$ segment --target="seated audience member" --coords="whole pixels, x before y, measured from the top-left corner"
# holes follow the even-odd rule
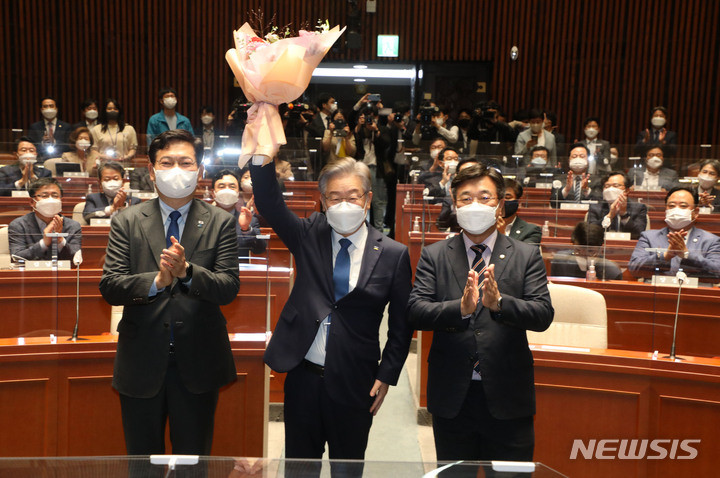
[[[108,98],[103,103],[99,116],[99,124],[94,127],[91,131],[93,135],[94,143],[93,149],[99,153],[101,161],[129,161],[134,158],[138,145],[137,133],[133,126],[126,123],[124,119],[123,109],[119,102],[112,98]]]
[[[574,143],[571,147],[569,155],[569,168],[565,185],[561,188],[553,188],[551,195],[551,204],[555,207],[559,207],[561,201],[578,203],[584,200],[591,200],[596,198],[596,194],[594,190],[599,187],[597,181],[587,172],[589,164],[588,161],[589,152],[586,146],[579,143]]]
[[[653,189],[659,189],[664,191],[668,191],[678,185],[678,175],[676,171],[669,168],[663,167],[664,159],[664,150],[660,147],[652,147],[646,152],[645,159],[645,166],[638,168],[631,168],[629,171],[629,177],[634,188]]]
[[[594,262],[597,280],[622,280],[622,271],[616,263],[602,258],[602,248],[604,241],[604,230],[599,225],[580,222],[575,227],[570,238],[574,246],[572,251],[560,251],[554,255],[551,264],[551,276],[559,276],[585,278],[589,266]]]
[[[620,232],[629,232],[633,240],[638,239],[641,233],[647,228],[647,207],[643,204],[628,199],[630,184],[628,177],[622,172],[617,171],[606,174],[602,179],[603,189],[603,201],[597,204],[591,204],[588,211],[587,222],[599,225],[606,230]]]
[[[528,223],[519,217],[517,213],[519,206],[519,201],[523,194],[523,188],[516,180],[509,178],[505,178],[504,212],[498,220],[498,231],[502,234],[522,242],[537,244],[541,243],[542,233],[541,228],[536,225]]]
[[[536,146],[544,146],[550,152],[549,159],[550,166],[555,166],[557,163],[557,151],[553,134],[544,129],[544,123],[545,117],[541,110],[535,109],[530,111],[529,116],[529,123],[530,127],[519,134],[515,143],[514,154],[525,156],[525,164],[529,162],[532,149]]]
[[[423,151],[419,152],[414,155],[418,160],[412,162],[409,166],[409,171],[413,171],[413,174],[420,174],[424,171],[429,171],[432,166],[436,164],[437,158],[441,151],[448,147],[447,141],[441,137],[436,137],[429,143],[428,148],[429,154]]]
[[[250,171],[248,166],[239,171],[240,181],[240,195],[238,203],[236,207],[246,206],[251,209],[253,209],[253,192],[252,181]]]
[[[62,187],[55,178],[45,177],[32,182],[29,188],[30,202],[33,211],[12,221],[8,229],[8,240],[11,254],[26,260],[52,260],[52,238],[46,235],[53,233],[68,233],[66,238],[57,238],[57,251],[59,260],[71,260],[76,252],[81,249],[81,227],[79,223],[61,215],[62,203]]]
[[[563,173],[560,169],[553,167],[548,164],[549,150],[543,146],[534,146],[531,152],[530,164],[525,169],[525,176],[523,180],[524,187],[535,187],[539,184],[551,184],[556,176]]]
[[[60,157],[63,152],[67,151],[67,143],[68,137],[71,131],[71,125],[64,121],[58,119],[58,108],[56,100],[51,97],[46,97],[41,100],[41,113],[44,119],[30,125],[28,135],[31,141],[35,146],[39,154],[38,160],[42,162],[46,159]]]
[[[459,159],[458,153],[454,148],[446,147],[439,152],[429,170],[421,173],[418,178],[418,182],[423,183],[427,189],[427,196],[439,198],[450,196],[450,184],[455,174]]]
[[[259,220],[251,210],[253,202],[252,198],[238,208],[240,197],[240,191],[237,173],[228,169],[223,169],[213,178],[213,189],[214,205],[220,207],[234,216],[236,220],[236,229],[239,249],[238,253],[239,257],[245,258],[251,254],[262,254],[266,248],[266,241],[256,237],[260,232]],[[249,176],[249,168],[246,172]]]
[[[88,98],[83,101],[80,106],[81,116],[81,121],[72,125],[71,127],[71,131],[75,131],[78,127],[84,127],[90,130],[97,124],[98,110],[97,102],[93,99]]]
[[[643,231],[630,258],[629,269],[636,276],[649,277],[655,274],[674,275],[681,269],[690,277],[720,277],[720,238],[715,235],[694,226],[698,215],[697,198],[690,189],[677,187],[670,190],[666,197],[666,227],[658,230]]]
[[[698,177],[698,184],[693,189],[698,196],[699,200],[700,207],[711,207],[713,213],[720,213],[720,190],[716,187],[720,173],[720,161],[713,159],[708,159],[701,162]]]
[[[596,117],[590,117],[585,120],[583,127],[584,139],[580,142],[587,147],[590,153],[589,158],[589,164],[588,173],[595,174],[601,171],[610,171],[610,161],[609,157],[610,151],[610,143],[606,140],[599,139],[599,135],[601,131],[600,124],[600,119]]]
[[[565,136],[559,132],[557,116],[554,112],[546,110],[544,113],[545,118],[544,123],[544,129],[553,134],[555,141],[557,157],[564,157],[566,153],[565,149],[567,146]]]
[[[276,172],[276,176],[279,182],[283,183],[288,180],[293,180],[294,178],[292,167],[291,163],[287,161],[282,159],[277,155],[273,159],[275,166]]]
[[[44,167],[48,168],[53,176],[58,176],[56,168],[56,163],[72,163],[79,164],[82,171],[92,171],[99,156],[97,152],[91,149],[93,142],[90,130],[85,127],[80,127],[71,133],[69,139],[69,144],[72,149],[62,154],[61,160],[47,160]]]
[[[86,196],[86,203],[83,212],[84,219],[89,223],[91,218],[102,218],[111,217],[128,206],[140,203],[140,199],[132,197],[128,200],[127,194],[123,187],[123,182],[124,168],[120,163],[112,161],[102,163],[98,170],[98,176],[101,186],[102,192],[92,193]]]
[[[140,191],[145,192],[155,192],[155,187],[154,183],[150,177],[148,167],[135,167],[129,174],[130,181],[130,185],[131,189]]]
[[[460,228],[457,222],[456,213],[452,200],[452,194],[442,200],[442,207],[437,219],[436,224],[438,228],[443,231],[448,230],[452,232],[460,232]],[[465,168],[475,164],[481,164],[475,157],[470,157],[468,158],[464,158],[458,162],[457,171],[458,172]]]
[[[635,149],[636,153],[641,153],[653,146],[662,146],[666,151],[668,156],[672,156],[677,148],[678,141],[676,132],[670,131],[666,128],[668,115],[667,109],[662,106],[652,108],[650,122],[650,127],[644,129],[638,134]]]
[[[331,115],[331,121],[328,128],[324,132],[322,142],[322,147],[325,164],[340,158],[349,157],[354,157],[356,150],[355,136],[353,135],[344,115],[341,110],[336,110]]]
[[[0,195],[5,196],[10,196],[13,190],[26,190],[31,182],[39,178],[51,176],[51,171],[37,165],[37,151],[35,146],[29,137],[22,137],[15,143],[15,150],[13,154],[17,158],[17,162],[0,168]]]
[[[609,158],[608,171],[610,171],[618,169],[622,169],[622,165],[618,161],[620,157],[618,148],[610,146]]]

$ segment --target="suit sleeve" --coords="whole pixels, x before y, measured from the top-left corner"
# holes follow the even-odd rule
[[[592,224],[601,225],[602,220],[604,216],[602,216],[602,210],[601,205],[594,205],[594,204],[589,207],[587,219],[587,223]]]
[[[647,222],[647,207],[643,204],[636,203],[640,205],[630,216],[627,222],[623,226],[623,231],[631,233],[631,237],[638,237],[642,232],[646,230]]]
[[[77,251],[81,250],[81,242],[82,238],[81,233],[81,225],[75,221],[71,221],[68,228],[63,228],[63,232],[67,232],[68,234],[65,247],[60,251],[58,255],[60,259],[67,260],[71,260]],[[69,219],[65,218],[65,222]]]
[[[11,165],[0,168],[0,196],[10,196],[12,191],[16,189],[14,184],[18,179],[13,173],[17,169]]]
[[[656,252],[646,251],[645,249],[653,247],[646,232],[642,232],[629,261],[628,268],[633,274],[641,276],[648,276],[653,274],[656,269],[660,272],[664,272],[669,270],[671,265],[670,261],[666,261],[663,254],[658,255]]]
[[[690,268],[694,268],[702,271],[700,277],[720,277],[720,238],[713,236],[712,242],[705,253],[695,250],[690,250],[688,258],[681,260],[680,267]]]
[[[538,225],[530,224],[531,231],[523,241],[524,242],[532,244],[540,244],[542,240],[542,230]]]
[[[8,228],[8,238],[10,253],[28,260],[37,260],[43,257],[44,251],[37,241],[32,238],[26,226],[24,216],[11,222]]]

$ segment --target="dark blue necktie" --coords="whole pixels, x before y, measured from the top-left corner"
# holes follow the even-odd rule
[[[179,229],[178,220],[181,216],[181,212],[175,210],[170,213],[170,218],[171,222],[167,230],[166,239],[166,245],[168,249],[172,245],[170,237],[173,236],[179,241],[180,240],[179,235]]]
[[[348,294],[349,287],[350,259],[348,249],[352,242],[346,238],[342,238],[339,242],[341,246],[336,258],[333,276],[335,295],[335,299],[336,301]]]

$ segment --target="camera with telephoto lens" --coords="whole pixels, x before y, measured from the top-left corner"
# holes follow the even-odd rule
[[[366,125],[372,125],[374,122],[374,115],[371,113],[366,113],[362,116],[364,116],[364,120]]]
[[[334,136],[345,137],[347,136],[347,131],[344,130],[346,124],[345,120],[341,119],[340,119],[332,121],[335,127],[333,134]]]
[[[498,111],[500,107],[496,102],[482,102],[477,104],[474,110],[473,119],[472,117],[473,122],[477,124],[477,129],[481,131],[492,128],[497,118]]]
[[[439,107],[425,103],[419,107],[420,123],[421,140],[429,140],[434,138],[437,134],[436,129],[431,126],[433,122],[433,117],[440,113]]]
[[[287,109],[289,113],[289,119],[300,119],[301,115],[307,120],[307,115],[310,111],[310,107],[308,104],[300,102],[291,102],[287,104]]]
[[[233,122],[247,122],[247,112],[253,104],[252,102],[248,102],[241,99],[238,99],[233,102],[230,115]]]

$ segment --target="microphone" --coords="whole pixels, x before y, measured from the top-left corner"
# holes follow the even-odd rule
[[[88,340],[83,338],[78,339],[79,319],[79,291],[80,265],[83,261],[82,255],[82,251],[78,250],[74,255],[72,261],[75,266],[77,270],[76,289],[76,321],[73,332],[72,337],[68,341],[76,342],[77,340]]]
[[[675,276],[678,282],[678,293],[675,316],[674,319],[673,336],[670,355],[663,357],[675,361],[673,360],[684,360],[680,357],[676,357],[675,353],[676,349],[677,328],[679,315],[679,307],[680,303],[681,291],[683,283],[687,281],[687,276],[682,269],[679,269]]]

